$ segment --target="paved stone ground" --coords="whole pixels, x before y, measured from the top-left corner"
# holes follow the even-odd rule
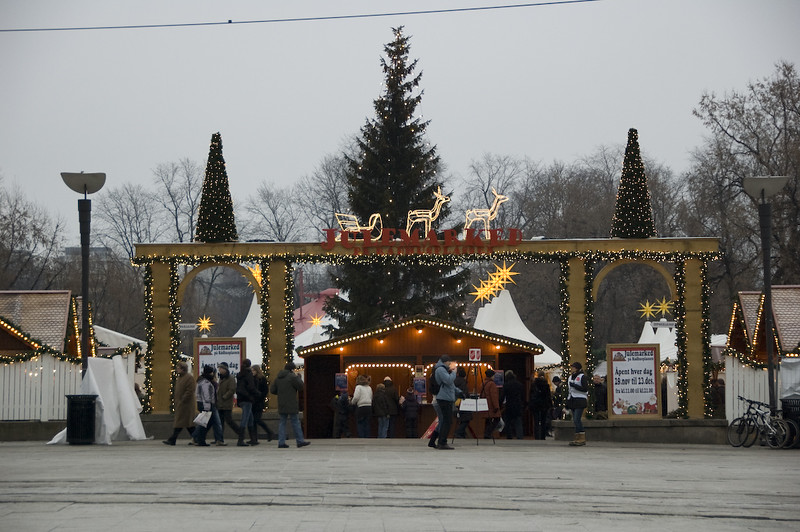
[[[156,441],[116,442],[111,446],[48,446],[41,442],[0,442],[0,531],[233,531],[256,530],[297,531],[643,531],[800,531],[800,450],[736,449],[726,446],[595,443],[572,449],[562,442],[510,441],[457,441],[455,451],[436,451],[417,440],[315,440],[307,448],[278,449],[275,441],[250,448],[190,448],[184,438],[173,448]]]

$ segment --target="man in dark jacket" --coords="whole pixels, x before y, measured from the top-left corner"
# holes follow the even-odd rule
[[[303,382],[298,375],[294,373],[296,367],[293,362],[288,362],[283,369],[278,373],[277,377],[270,387],[270,392],[278,397],[278,411],[280,417],[278,435],[279,442],[278,448],[289,448],[285,442],[286,438],[286,426],[287,418],[291,419],[292,426],[298,448],[306,446],[311,443],[304,440],[301,424],[298,418],[299,408],[298,392],[303,391]]]
[[[395,426],[399,412],[399,395],[393,383],[392,379],[388,376],[385,376],[383,383],[385,386],[385,392],[389,402],[389,420],[387,438],[393,438],[395,434]]]
[[[236,380],[230,375],[228,363],[222,361],[218,366],[219,384],[217,390],[217,406],[219,414],[223,423],[226,423],[234,430],[238,437],[238,446],[248,446],[244,441],[244,427],[239,426],[232,418],[233,398],[236,391]]]
[[[505,432],[507,439],[511,439],[516,436],[517,439],[523,439],[523,429],[522,416],[524,405],[524,388],[521,382],[517,381],[515,373],[511,370],[505,371],[505,380],[503,390],[503,401],[505,404],[505,409],[503,413],[505,424]]]
[[[252,413],[253,405],[258,393],[251,367],[251,361],[245,358],[242,362],[242,369],[237,376],[237,384],[236,388],[237,402],[242,411],[241,425],[242,429],[246,428],[249,430],[252,441],[255,430],[253,414]]]

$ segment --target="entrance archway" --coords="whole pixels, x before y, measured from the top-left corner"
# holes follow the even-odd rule
[[[500,261],[559,262],[561,270],[559,283],[561,293],[562,355],[565,366],[574,361],[585,364],[591,348],[592,305],[595,281],[593,271],[598,261],[616,262],[626,260],[672,263],[675,268],[674,280],[676,328],[678,332],[679,379],[683,390],[680,409],[688,418],[704,418],[706,408],[704,397],[710,374],[709,352],[707,263],[718,256],[718,240],[713,238],[552,240],[523,241],[518,238],[504,242],[500,239],[459,241],[454,232],[440,241],[432,234],[424,240],[409,242],[399,240],[361,241],[336,241],[332,238],[322,243],[245,243],[137,244],[133,263],[145,266],[145,310],[148,346],[145,392],[149,395],[145,405],[148,411],[165,413],[170,411],[172,386],[171,371],[178,354],[174,340],[178,327],[180,281],[177,271],[178,265],[233,264],[261,263],[262,351],[265,355],[267,378],[272,367],[281,368],[291,352],[293,335],[291,264],[307,262],[395,264],[399,263],[456,264],[475,261]]]

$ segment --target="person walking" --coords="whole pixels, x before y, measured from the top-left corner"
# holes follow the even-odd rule
[[[434,367],[434,375],[440,387],[439,391],[436,395],[436,400],[439,406],[440,420],[438,426],[438,444],[437,448],[441,450],[453,450],[452,446],[448,445],[447,441],[452,424],[455,398],[455,387],[454,383],[456,376],[456,371],[457,364],[447,355],[442,355]]]
[[[271,394],[277,395],[278,403],[278,410],[280,418],[278,432],[278,448],[289,448],[286,442],[286,428],[287,418],[291,421],[297,447],[301,448],[311,443],[304,440],[302,429],[298,416],[299,410],[298,393],[303,390],[303,380],[293,371],[297,368],[293,362],[288,362],[278,374],[270,389]]]
[[[243,430],[246,428],[250,435],[250,441],[257,441],[253,424],[253,405],[258,393],[255,385],[255,381],[251,367],[251,361],[245,358],[242,362],[242,369],[237,376],[237,384],[236,388],[237,402],[242,411],[241,426]]]
[[[176,445],[177,437],[184,428],[189,432],[191,437],[194,431],[195,403],[195,393],[196,383],[195,379],[188,371],[188,365],[183,361],[179,361],[175,367],[175,372],[177,376],[173,390],[173,405],[174,409],[173,432],[169,438],[161,443],[172,446]]]
[[[274,433],[262,419],[262,415],[265,408],[266,398],[269,392],[267,381],[262,369],[259,365],[252,366],[252,368],[257,394],[253,403],[253,426],[254,428],[250,445],[258,445],[258,436],[257,434],[259,426],[265,430],[268,442],[272,441],[274,437]]]
[[[583,372],[581,363],[577,362],[573,362],[570,366],[571,375],[568,380],[568,390],[567,407],[572,413],[575,429],[575,436],[573,441],[569,442],[569,446],[582,446],[586,445],[586,438],[584,428],[581,420],[584,411],[588,404],[588,384],[586,376]]]
[[[395,438],[395,427],[400,409],[399,398],[398,392],[392,380],[388,375],[384,379],[383,383],[385,387],[385,391],[389,404],[389,416],[387,436],[389,438]]]
[[[473,416],[473,412],[469,411],[464,411],[457,407],[457,415],[458,423],[454,434],[454,438],[462,439],[466,438],[466,431]],[[468,390],[467,375],[465,370],[463,367],[459,366],[456,371],[456,378],[454,381],[457,395],[462,401],[469,396]]]
[[[480,396],[487,399],[488,413],[487,411],[484,430],[484,439],[492,439],[494,431],[500,419],[500,409],[499,392],[496,384],[493,379],[495,372],[491,369],[485,369],[485,379],[482,386]]]
[[[377,385],[376,390],[373,396],[372,407],[373,415],[377,418],[378,426],[378,438],[387,438],[390,415],[389,414],[389,399],[386,393],[386,386],[382,383]]]
[[[553,400],[550,387],[543,372],[539,372],[532,382],[529,398],[529,406],[533,419],[534,438],[537,440],[542,440],[546,439],[547,433],[547,424],[550,417],[550,412],[553,407]]]
[[[236,391],[236,382],[234,378],[230,373],[229,366],[226,362],[221,362],[218,366],[218,371],[219,381],[217,391],[217,407],[222,423],[224,436],[224,424],[227,423],[234,431],[238,438],[237,446],[248,446],[244,440],[244,428],[236,423],[232,418],[233,398]]]
[[[372,413],[372,404],[373,392],[370,386],[367,376],[362,374],[357,377],[355,390],[352,398],[350,402],[356,409],[356,414],[357,434],[359,438],[368,438],[370,435],[370,420]]]
[[[203,367],[202,373],[196,384],[196,398],[198,411],[212,413],[205,425],[199,425],[195,430],[193,434],[193,440],[189,445],[204,446],[209,446],[205,439],[209,426],[214,423],[213,417],[216,410],[216,392],[213,381],[215,373],[214,366],[207,365]]]

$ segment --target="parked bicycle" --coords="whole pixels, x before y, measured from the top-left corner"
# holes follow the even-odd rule
[[[734,447],[751,447],[760,437],[771,448],[787,447],[793,445],[797,436],[800,432],[795,421],[787,420],[772,415],[768,404],[738,396],[738,400],[746,402],[748,406],[744,414],[731,422],[727,431],[728,442]]]

